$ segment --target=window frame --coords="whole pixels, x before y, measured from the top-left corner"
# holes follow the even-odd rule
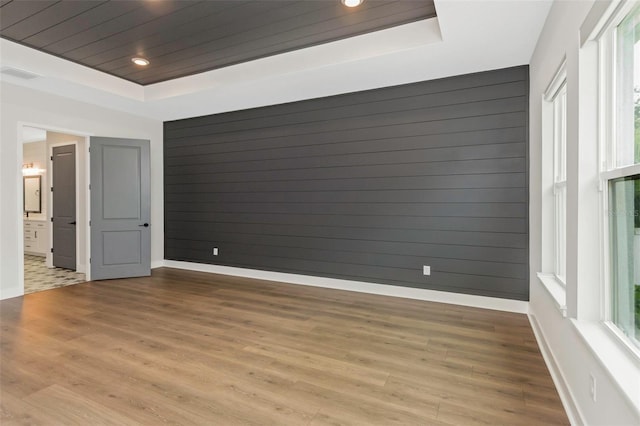
[[[540,100],[541,116],[541,208],[541,270],[535,274],[542,286],[551,297],[557,309],[563,318],[567,318],[567,287],[566,282],[558,277],[557,256],[558,250],[557,237],[558,231],[557,227],[556,200],[559,187],[566,195],[567,189],[566,177],[568,165],[565,161],[565,177],[564,182],[557,179],[556,166],[557,151],[555,141],[556,137],[554,100],[559,93],[568,87],[566,55],[561,61],[542,95]],[[564,232],[565,254],[564,258],[566,275],[567,244],[566,221]],[[566,132],[564,136],[565,148],[565,154],[568,147],[568,136]],[[568,201],[565,196],[565,216],[568,208]],[[568,130],[568,124],[565,120],[564,131]]]
[[[551,274],[543,274],[547,276],[551,275],[556,283],[564,290],[566,286],[566,256],[567,239],[566,224],[567,202],[567,112],[567,74],[565,57],[544,93],[543,102],[543,110],[549,111],[545,119],[543,112],[543,125],[547,130],[542,129],[547,139],[542,142],[551,148],[553,164],[551,171],[551,190],[553,199],[549,198],[543,199],[543,203],[553,204],[553,225],[548,227],[546,231],[552,234],[552,244],[553,254],[552,265],[547,265],[552,269]],[[559,199],[563,195],[564,200],[563,205],[559,206]],[[563,300],[561,310],[566,308]],[[564,220],[560,220],[560,215],[564,215]],[[557,114],[559,105],[561,114]]]
[[[567,243],[566,221],[567,209],[567,87],[566,72],[563,67],[561,83],[550,101],[553,106],[553,156],[554,160],[553,175],[554,217],[554,277],[566,288],[566,261],[567,255],[566,251]]]
[[[616,102],[618,92],[617,69],[617,29],[622,22],[636,7],[635,2],[628,1],[620,4],[616,11],[610,17],[594,40],[598,42],[598,137],[598,189],[600,193],[599,212],[599,219],[601,250],[600,260],[601,264],[601,318],[606,330],[613,334],[636,358],[640,358],[640,345],[632,340],[613,320],[613,291],[611,255],[612,251],[610,229],[609,183],[613,180],[633,175],[640,174],[640,164],[618,166],[616,160],[617,154],[618,120]]]

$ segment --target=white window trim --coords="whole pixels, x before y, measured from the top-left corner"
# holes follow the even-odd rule
[[[600,175],[601,179],[601,183],[605,183],[610,180],[633,175],[640,174],[640,164],[637,164],[618,168],[601,172]]]
[[[566,83],[567,78],[566,63],[566,58],[564,58],[554,76],[545,91],[544,98],[545,102],[552,102],[557,95],[560,90]]]
[[[556,170],[556,158],[557,154],[556,143],[556,129],[555,125],[556,117],[554,109],[554,102],[562,90],[566,90],[567,82],[566,57],[563,59],[546,89],[542,98],[543,120],[543,143],[552,151],[552,165],[550,185],[545,187],[551,189],[551,194],[543,195],[543,206],[547,204],[546,210],[552,204],[553,227],[549,222],[543,229],[552,243],[553,254],[552,265],[549,261],[543,268],[552,272],[537,272],[537,277],[547,292],[552,298],[556,307],[563,317],[567,317],[566,288],[566,282],[557,275],[558,267],[558,254],[559,250],[557,237],[558,231],[558,225],[556,201],[556,196],[561,189],[566,189],[567,185],[566,176],[566,169],[564,179],[560,180]],[[565,248],[566,246],[566,224],[565,226]],[[564,258],[566,263],[566,252]],[[566,121],[564,125],[566,130]]]
[[[558,280],[555,274],[537,273],[537,277],[542,284],[545,289],[552,298],[556,307],[561,314],[563,318],[567,318],[566,291],[565,286]]]
[[[566,228],[567,206],[567,179],[566,175],[567,163],[566,159],[567,147],[567,96],[566,65],[566,61],[561,65],[560,74],[565,78],[560,83],[551,99],[554,110],[553,129],[554,133],[553,138],[553,167],[554,223],[554,274],[557,280],[566,288],[567,235]],[[562,103],[562,110],[563,114],[560,121],[556,110],[558,98],[563,96]],[[563,205],[558,204],[559,199],[558,195],[564,192],[564,198]],[[563,269],[564,275],[559,274]],[[553,81],[558,80],[557,75]],[[563,244],[562,248],[560,240]]]

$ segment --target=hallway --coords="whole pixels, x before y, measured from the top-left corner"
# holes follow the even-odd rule
[[[77,284],[85,281],[85,274],[75,272],[71,270],[60,268],[47,268],[45,264],[45,258],[40,256],[28,255],[24,254],[25,273],[24,278],[24,293],[26,294],[63,287],[70,285]]]

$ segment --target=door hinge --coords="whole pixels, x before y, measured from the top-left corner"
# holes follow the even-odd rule
[[[89,226],[91,226],[91,220],[89,220]]]
[[[89,190],[91,190],[91,184],[88,185]]]
[[[54,159],[53,155],[52,157],[51,155],[50,160],[53,161]]]
[[[91,259],[90,257],[89,262],[91,265]]]
[[[53,248],[51,248],[50,251],[52,254],[54,252]]]
[[[53,187],[51,187],[51,192],[53,192]]]
[[[51,216],[50,221],[53,222],[54,220],[53,216],[52,218]]]

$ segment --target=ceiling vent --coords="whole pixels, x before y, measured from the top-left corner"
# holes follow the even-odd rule
[[[4,67],[0,70],[0,74],[7,75],[21,79],[28,80],[37,79],[35,78],[41,77],[40,75],[27,71],[21,69],[10,67]]]

